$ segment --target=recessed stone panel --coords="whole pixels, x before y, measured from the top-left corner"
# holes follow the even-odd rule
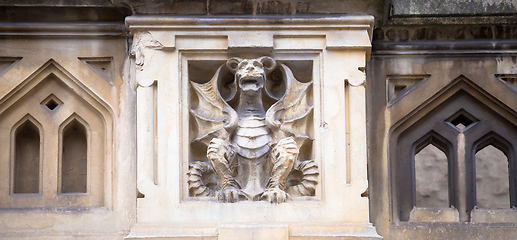
[[[318,238],[337,237],[380,238],[368,222],[368,209],[366,171],[364,72],[365,63],[370,47],[369,37],[372,21],[371,17],[301,18],[187,18],[135,16],[127,19],[129,29],[136,31],[133,47],[136,59],[138,148],[137,171],[138,182],[137,219],[130,237],[179,237],[180,225],[196,226],[200,228],[180,237],[187,238],[211,237],[215,234],[224,239],[279,239],[311,237]],[[175,48],[165,48],[163,42],[166,36],[175,38]],[[292,235],[285,224],[306,224]],[[333,230],[324,233],[318,229]],[[148,225],[156,226],[147,230]]]

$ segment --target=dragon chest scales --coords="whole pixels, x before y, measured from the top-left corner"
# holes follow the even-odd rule
[[[271,132],[269,128],[266,125],[264,118],[254,117],[248,117],[239,119],[238,126],[233,137],[233,141],[236,153],[243,157],[252,159],[261,157],[270,151],[270,147],[269,143],[272,141]]]

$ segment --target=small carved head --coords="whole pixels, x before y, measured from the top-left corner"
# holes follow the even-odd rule
[[[265,56],[255,59],[243,59],[235,57],[228,60],[226,64],[229,69],[235,74],[235,79],[239,87],[244,91],[257,91],[263,88],[265,84],[266,78],[266,74],[270,73],[275,69],[276,65],[276,61],[270,57]]]

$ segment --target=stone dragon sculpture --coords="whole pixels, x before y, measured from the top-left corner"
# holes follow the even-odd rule
[[[190,112],[197,125],[197,136],[191,142],[200,142],[207,146],[206,156],[208,161],[191,162],[188,173],[188,180],[190,196],[217,196],[220,202],[236,202],[240,200],[266,200],[272,203],[280,203],[290,199],[290,195],[304,195],[313,196],[317,184],[318,168],[313,160],[298,160],[298,154],[305,141],[312,139],[310,135],[309,117],[312,117],[312,82],[304,83],[298,81],[286,65],[277,63],[273,58],[265,56],[255,59],[232,58],[219,68],[212,79],[208,83],[201,84],[190,81],[192,88],[197,100],[190,108]],[[276,69],[281,71],[285,92],[281,97],[276,97],[267,86],[274,84],[267,76]],[[224,99],[220,92],[221,84],[220,73],[226,66],[234,76],[233,82],[225,87],[231,91]],[[217,187],[208,187],[206,183],[206,175],[216,172]],[[295,170],[302,176],[293,184],[287,184],[289,177]],[[266,110],[262,98],[267,95],[276,101]],[[238,95],[238,103],[235,109],[228,104]]]

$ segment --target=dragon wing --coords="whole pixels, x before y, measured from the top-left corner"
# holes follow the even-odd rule
[[[304,83],[298,81],[294,76],[291,70],[285,64],[280,64],[281,71],[283,72],[286,86],[286,91],[282,98],[270,107],[266,113],[266,122],[268,126],[274,134],[274,141],[276,142],[285,137],[293,136],[299,148],[300,148],[307,139],[312,139],[312,126],[309,126],[312,121],[313,104],[312,101],[312,82]]]
[[[238,121],[238,116],[235,110],[231,108],[228,104],[222,97],[218,89],[218,83],[221,69],[224,65],[218,69],[213,77],[208,83],[200,84],[190,81],[192,87],[197,98],[197,102],[191,100],[190,112],[196,122],[198,131],[196,136],[192,141],[200,141],[206,145],[214,138],[227,139],[235,127]]]

